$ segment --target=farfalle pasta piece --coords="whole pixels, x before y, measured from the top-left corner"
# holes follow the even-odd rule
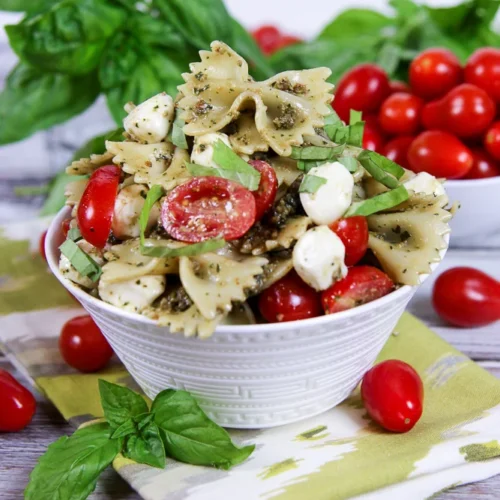
[[[192,177],[186,167],[186,163],[190,161],[189,153],[185,150],[177,147],[174,152],[171,162],[166,171],[155,179],[155,183],[161,185],[166,192],[167,192],[184,183]]]
[[[208,253],[193,257],[180,257],[179,272],[181,282],[189,296],[204,317],[209,320],[213,320],[221,313],[226,313],[231,310],[233,302],[242,302],[246,300],[246,291],[255,287],[257,283],[256,276],[262,274],[264,266],[269,260],[259,257],[248,257],[237,261],[212,253]]]
[[[124,172],[134,176],[134,182],[138,184],[147,184],[151,186],[156,183],[156,179],[165,171],[172,160],[172,154],[174,150],[174,146],[170,143],[165,142],[154,144],[141,144],[134,142],[116,142],[106,141],[106,147],[108,152],[113,154],[113,162],[121,167]]]
[[[278,157],[273,157],[268,160],[269,165],[270,163],[275,171],[278,181],[279,186],[286,185],[284,187],[291,186],[298,177],[304,173],[297,168],[297,161],[290,158]]]
[[[191,73],[182,75],[186,83],[178,87],[182,97],[178,102],[178,106],[182,111],[181,117],[186,123],[184,130],[185,134],[193,136],[219,131],[231,123],[235,123],[235,132],[229,134],[232,145],[240,153],[251,154],[257,151],[265,151],[270,147],[281,156],[290,156],[293,147],[304,143],[304,135],[315,135],[315,127],[323,127],[324,117],[331,112],[332,86],[326,80],[332,72],[327,68],[319,68],[308,70],[283,72],[263,82],[256,82],[249,76],[247,62],[223,42],[212,42],[211,47],[212,51],[200,51],[201,62],[190,64]],[[253,121],[247,118],[247,114],[253,114]]]
[[[74,206],[78,205],[88,183],[88,179],[80,179],[69,183],[65,186],[64,195],[66,198],[66,205],[70,206]]]
[[[283,257],[277,253],[274,257],[273,253],[269,255],[269,262],[264,267],[264,272],[257,287],[253,292],[255,293],[259,293],[266,289],[289,273],[293,268],[293,261],[291,256]]]
[[[66,173],[70,175],[86,175],[90,174],[95,170],[100,167],[104,165],[110,164],[114,154],[107,152],[103,154],[94,154],[89,157],[91,158],[83,158],[79,160],[71,162],[71,165],[66,168]]]
[[[370,231],[369,246],[385,271],[396,283],[407,285],[418,285],[420,281],[420,275],[431,273],[431,264],[441,260],[441,251],[447,247],[446,236],[450,231],[448,223],[451,218],[450,212],[442,208],[447,204],[447,197],[421,196],[414,196],[408,201],[389,212],[376,214],[368,217],[368,223]]]

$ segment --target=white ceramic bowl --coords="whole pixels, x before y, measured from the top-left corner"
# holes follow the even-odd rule
[[[452,202],[459,201],[460,208],[450,223],[452,229],[451,246],[475,248],[480,247],[500,247],[500,176],[488,179],[464,180],[450,180],[445,183],[447,194]]]
[[[210,339],[186,338],[180,334],[170,334],[167,328],[156,325],[154,321],[137,314],[127,312],[94,298],[64,278],[58,268],[59,246],[62,241],[61,223],[69,214],[69,209],[63,209],[52,222],[46,240],[46,255],[51,270],[63,285],[75,296],[94,319],[127,369],[148,396],[152,398],[160,391],[169,387],[187,390],[192,393],[209,416],[222,426],[236,428],[263,428],[289,423],[313,416],[331,408],[343,401],[357,385],[366,371],[371,367],[415,291],[416,287],[405,286],[382,298],[354,309],[332,315],[286,323],[233,326],[220,326]]]

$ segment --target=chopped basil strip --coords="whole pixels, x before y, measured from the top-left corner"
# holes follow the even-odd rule
[[[249,190],[254,191],[258,189],[260,182],[260,173],[236,154],[233,150],[220,140],[213,144],[213,159],[217,166],[213,168],[217,173],[211,175],[215,175],[237,181]]]
[[[353,125],[362,121],[362,113],[358,111],[352,109],[350,110],[349,125]]]
[[[173,122],[171,130],[167,138],[176,146],[182,149],[188,149],[188,145],[186,137],[183,131],[183,128],[185,124],[184,120],[180,118],[179,110],[177,109],[175,114],[175,118]]]
[[[59,248],[62,254],[67,257],[73,267],[83,276],[88,277],[94,282],[97,282],[102,273],[101,267],[85,252],[73,241],[71,239],[67,239]]]
[[[309,174],[303,177],[303,179],[301,184],[299,188],[299,192],[314,193],[324,184],[328,181],[325,178]]]
[[[292,151],[291,158],[299,160],[321,160],[323,161],[334,160],[343,153],[345,147],[343,143],[341,145],[333,147],[316,146],[296,147],[292,147]]]
[[[373,151],[364,150],[358,157],[358,161],[361,158],[368,158],[376,165],[381,169],[389,173],[398,179],[398,180],[404,175],[405,171],[403,168],[391,160]]]
[[[361,164],[370,174],[374,179],[389,188],[394,189],[400,185],[398,180],[394,176],[389,173],[376,163],[373,160],[368,151],[364,151],[358,156],[358,160]]]
[[[260,173],[251,167],[259,176],[259,181],[257,182],[254,174],[250,175],[244,173],[217,167],[208,167],[186,162],[186,166],[189,173],[194,176],[214,176],[223,178],[237,182],[251,190],[256,190],[260,182]]]
[[[76,242],[82,239],[82,236],[80,230],[77,228],[72,228],[68,231],[67,238],[69,239],[75,242]]]
[[[151,210],[156,202],[162,197],[164,192],[162,186],[158,185],[153,185],[148,192],[145,200],[139,219],[140,235],[141,253],[142,251],[142,245],[144,241],[146,228],[147,228],[149,217]]]
[[[324,118],[324,129],[329,138],[334,142],[338,144],[347,144],[359,147],[361,147],[364,127],[364,123],[361,119],[361,113],[353,110],[351,110],[350,121],[350,125],[345,125],[335,112],[328,115]]]
[[[386,192],[369,199],[353,203],[344,216],[346,217],[359,215],[364,216],[368,216],[378,212],[392,208],[407,200],[409,198],[409,194],[405,187],[401,185],[392,191]]]
[[[339,129],[345,128],[344,124],[340,118],[336,113],[337,112],[332,111],[332,113],[328,115],[324,118],[324,129],[329,138],[333,140],[333,137],[335,137],[336,133]],[[340,142],[342,141],[337,141]]]
[[[307,173],[313,168],[317,167],[326,163],[326,161],[303,160],[302,160],[298,160],[297,164],[297,168],[302,171],[306,173]]]
[[[357,160],[353,157],[342,157],[338,159],[338,160],[341,164],[345,166],[349,172],[353,173],[354,172],[358,169],[358,164]]]

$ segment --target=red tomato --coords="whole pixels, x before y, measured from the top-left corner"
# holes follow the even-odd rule
[[[486,91],[495,102],[500,103],[500,49],[491,47],[485,47],[475,51],[469,58],[465,67],[465,81],[475,85]]]
[[[454,87],[459,84],[462,78],[462,71],[459,59],[450,51],[442,48],[431,48],[424,51],[415,58],[410,65],[409,74],[409,79],[412,90],[415,94],[425,99],[434,99],[442,96]]]
[[[276,174],[272,166],[267,163],[267,162],[259,160],[252,160],[248,163],[253,166],[261,175],[260,183],[257,191],[252,192],[255,198],[256,208],[256,221],[260,220],[265,213],[272,205],[275,199],[278,186],[278,182]]]
[[[371,150],[372,151],[381,152],[384,145],[384,137],[376,128],[365,123],[363,134],[363,138],[362,145],[363,149]]]
[[[46,259],[45,248],[45,244],[47,233],[47,231],[44,231],[41,236],[39,242],[39,252],[41,256],[44,260],[48,260]]]
[[[77,223],[83,238],[97,248],[104,248],[110,233],[115,202],[121,173],[119,168],[114,165],[107,165],[99,168],[92,174],[77,209]]]
[[[69,218],[65,219],[64,219],[61,224],[61,229],[64,236],[66,238],[71,226],[70,225],[71,223],[71,219]]]
[[[456,326],[463,327],[477,327],[487,325],[500,319],[500,283],[486,274],[476,269],[468,267],[456,267],[446,271],[437,278],[433,290],[433,304],[436,311],[444,320]]]
[[[382,150],[382,154],[399,165],[407,169],[409,168],[408,155],[408,150],[414,139],[414,136],[400,136],[402,137],[397,137],[388,142]]]
[[[361,395],[366,409],[371,418],[386,430],[401,433],[411,430],[421,417],[423,409],[424,391],[422,380],[416,371],[407,363],[397,360],[388,360],[378,364],[368,371],[363,378],[361,388]]]
[[[269,55],[276,51],[279,47],[280,42],[282,37],[281,33],[277,27],[270,25],[265,25],[260,27],[253,32],[253,36],[259,46],[264,54]]]
[[[282,35],[275,50],[278,50],[285,47],[302,42],[302,39],[292,35]]]
[[[355,307],[375,300],[389,293],[394,287],[394,283],[385,273],[378,269],[370,266],[357,266],[349,269],[346,277],[336,282],[329,288],[322,292],[322,301],[324,310],[326,314],[330,314],[350,309]]]
[[[473,157],[473,166],[466,175],[463,179],[474,179],[489,178],[497,176],[500,176],[500,168],[497,162],[484,151],[479,148],[475,148],[471,150]]]
[[[168,233],[178,240],[190,243],[200,242],[211,238],[222,237],[228,240],[237,239],[247,232],[256,220],[256,202],[252,192],[235,182],[223,178],[207,176],[195,178],[173,189],[163,201],[161,218],[163,226]]]
[[[97,371],[103,368],[109,362],[114,352],[98,327],[89,315],[83,315],[71,319],[65,323],[62,329],[59,340],[59,348],[62,356],[66,363],[72,367],[84,373],[89,373]]]
[[[401,81],[394,80],[389,82],[389,87],[391,95],[393,93],[400,92],[411,93],[411,90],[409,86],[405,82]]]
[[[423,132],[413,141],[408,151],[408,161],[411,169],[415,172],[427,172],[437,177],[442,177],[450,179],[455,179],[464,177],[473,165],[473,157],[471,151],[458,139],[454,136],[446,132],[433,130]]]
[[[430,129],[437,129],[447,131],[462,138],[467,138],[477,136],[486,131],[486,130],[493,120],[496,112],[496,107],[494,102],[485,91],[471,84],[461,84],[453,89],[438,101],[434,101],[426,104],[422,112],[422,122],[425,128]]]
[[[319,294],[299,278],[295,271],[294,270],[262,292],[259,298],[258,304],[260,312],[265,319],[269,322],[282,322],[300,320],[320,316],[322,312],[321,304]]]
[[[484,145],[486,149],[495,159],[500,160],[500,121],[498,121],[493,123],[486,133],[484,140]]]
[[[332,106],[343,121],[348,122],[351,109],[364,113],[377,112],[382,102],[389,93],[389,82],[386,74],[383,69],[373,64],[361,64],[354,67],[342,77],[336,89]]]
[[[32,394],[22,385],[7,371],[0,369],[0,432],[13,432],[22,430],[30,423],[34,415],[36,408],[36,401]]]
[[[424,103],[421,98],[408,93],[398,92],[391,95],[383,102],[379,112],[379,121],[382,128],[386,133],[397,135],[407,135],[414,134],[418,130],[420,123],[420,115]]]
[[[367,221],[365,217],[361,216],[355,216],[338,220],[329,226],[332,231],[336,233],[344,244],[346,253],[345,258],[345,264],[348,266],[353,266],[360,261],[367,251],[369,234]]]

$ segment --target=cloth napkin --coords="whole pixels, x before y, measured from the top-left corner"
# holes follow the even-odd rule
[[[341,405],[309,420],[272,429],[247,431],[229,431],[238,444],[256,443],[256,451],[245,463],[228,471],[193,466],[169,461],[164,471],[139,464],[120,456],[114,462],[115,469],[145,500],[214,500],[227,499],[332,500],[345,498],[397,500],[433,498],[448,488],[489,477],[500,472],[500,382],[436,335],[411,315],[405,313],[380,356],[380,360],[394,358],[406,361],[418,370],[425,384],[424,414],[414,429],[405,435],[388,433],[374,425],[367,416],[357,390]],[[64,364],[57,347],[57,338],[64,321],[84,312],[49,272],[36,250],[40,233],[48,225],[48,220],[34,220],[28,223],[3,226],[0,236],[0,346],[5,353],[56,406],[67,420],[76,426],[102,415],[96,382],[101,378],[140,390],[118,360],[99,374],[79,374]]]

